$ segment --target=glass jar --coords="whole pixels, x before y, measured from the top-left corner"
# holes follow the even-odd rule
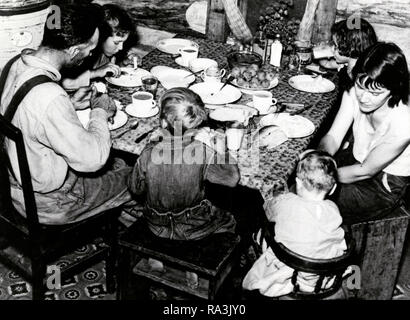
[[[299,65],[306,66],[304,65],[308,65],[312,63],[313,50],[311,45],[306,43],[295,43],[295,50],[297,55],[299,59]]]

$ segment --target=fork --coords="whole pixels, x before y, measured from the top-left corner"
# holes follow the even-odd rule
[[[137,120],[136,122],[132,124],[127,128],[125,129],[121,132],[112,137],[112,139],[117,139],[121,137],[125,134],[132,130],[136,129],[138,127],[139,123]]]

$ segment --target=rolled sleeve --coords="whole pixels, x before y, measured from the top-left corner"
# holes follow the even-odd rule
[[[111,145],[111,140],[107,122],[106,112],[101,109],[96,109],[91,111],[88,129],[84,129],[80,122],[72,104],[67,96],[57,96],[49,105],[43,123],[43,129],[51,147],[58,154],[62,156],[70,167],[75,170],[81,172],[95,172],[102,168],[105,164],[110,153]]]
[[[80,88],[81,87],[86,87],[90,86],[91,80],[91,72],[88,70],[81,74],[76,78],[70,79],[72,78],[66,78],[61,81],[63,88],[67,90],[75,90]]]

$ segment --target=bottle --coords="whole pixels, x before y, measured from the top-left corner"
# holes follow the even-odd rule
[[[274,41],[274,39],[272,35],[268,34],[266,37],[266,43],[264,55],[263,54],[264,59],[264,63],[270,63],[271,49],[271,47]]]
[[[263,30],[261,30],[261,29],[257,31],[254,37],[252,45],[252,51],[257,54],[258,54],[263,58],[264,56],[266,44],[266,35]]]
[[[282,56],[283,47],[282,43],[280,41],[280,36],[281,35],[277,34],[275,39],[271,46],[270,61],[269,59],[270,64],[280,69]]]

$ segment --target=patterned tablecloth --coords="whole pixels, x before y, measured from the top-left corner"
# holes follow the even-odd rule
[[[330,93],[322,94],[315,94],[297,91],[288,84],[288,79],[296,73],[286,71],[280,75],[279,85],[271,90],[275,98],[281,101],[290,101],[312,106],[301,114],[313,122],[316,128],[316,132],[307,138],[291,139],[277,147],[272,149],[262,148],[255,143],[251,145],[251,141],[244,139],[249,147],[242,150],[236,155],[241,174],[241,184],[245,186],[259,190],[265,200],[271,196],[273,191],[285,188],[289,178],[293,173],[300,153],[307,149],[312,142],[318,135],[319,130],[322,126],[334,107],[337,96],[337,89]],[[136,129],[128,130],[135,122],[131,120],[123,127],[112,132],[113,140],[113,148],[139,155],[148,141],[147,138],[136,144],[134,139],[160,125],[158,116],[146,119],[138,119],[139,124]],[[200,44],[200,57],[207,57],[216,60],[221,68],[227,68],[227,62],[226,57],[230,50],[230,46],[222,43],[216,43],[205,39],[189,38]],[[142,67],[147,70],[158,65],[162,65],[179,68],[170,55],[154,50],[143,59]],[[125,106],[131,103],[131,94],[139,89],[135,88],[120,88],[109,85],[109,95],[118,100]],[[244,94],[238,103],[244,104],[251,101],[251,96]],[[331,73],[324,76],[334,82],[337,74]],[[157,98],[165,91],[160,85],[157,94]],[[298,110],[289,108],[285,111],[293,112]],[[116,138],[119,134],[122,137]]]

